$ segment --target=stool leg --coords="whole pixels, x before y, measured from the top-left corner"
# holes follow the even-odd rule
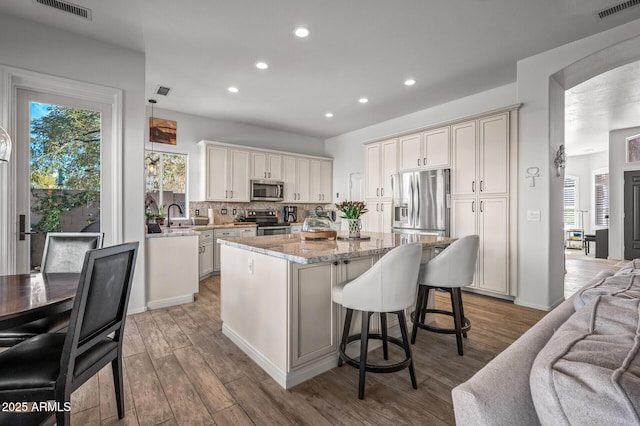
[[[340,368],[343,364],[343,360],[341,354],[346,353],[346,349],[347,341],[349,335],[350,327],[353,315],[353,309],[347,309],[343,331],[343,333],[340,345],[338,365]]]
[[[382,332],[382,337],[383,351],[384,359],[388,361],[388,352],[387,331],[387,320],[386,313],[382,312],[381,311],[380,316]]]
[[[397,312],[405,353],[406,357],[410,359],[409,370],[413,389],[417,389],[417,384],[412,357],[411,348],[409,343],[407,330],[406,323],[406,319],[404,310],[400,310],[402,311]]]
[[[459,355],[461,356],[463,355],[462,336],[461,327],[462,329],[462,322],[459,302],[460,298],[459,296],[460,288],[451,288],[451,300],[452,304],[456,338],[458,351]]]
[[[423,301],[425,294],[428,290],[426,286],[420,285],[418,287],[418,294],[416,302],[416,306],[412,317],[413,327],[412,325],[411,343],[415,344],[418,329],[418,325],[423,308],[427,304]]]
[[[429,296],[431,288],[432,287],[426,286],[422,286],[425,288],[425,292],[423,297],[424,301],[422,307],[422,309],[420,319],[420,323],[424,324],[425,323],[426,315],[428,307]]]
[[[369,319],[369,312],[362,312],[361,339],[361,344],[359,364],[359,385],[358,398],[362,400],[364,397],[365,383],[366,365],[368,350]]]
[[[461,323],[461,327],[464,325],[465,321],[464,309],[463,306],[462,297],[461,295],[462,293],[460,289],[458,289],[458,296],[460,311]],[[463,332],[463,337],[466,338],[467,338],[467,332]]]

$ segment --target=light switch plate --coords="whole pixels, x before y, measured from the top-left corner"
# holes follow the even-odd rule
[[[528,210],[527,213],[527,221],[540,221],[541,219],[541,211],[539,210]]]

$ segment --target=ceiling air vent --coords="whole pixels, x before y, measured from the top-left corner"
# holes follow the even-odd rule
[[[158,95],[167,96],[169,93],[171,89],[171,88],[163,86],[158,86],[155,93]]]
[[[71,14],[90,20],[92,19],[91,13],[91,9],[86,8],[72,3],[60,0],[34,0],[34,2],[43,5],[51,7],[67,13]]]
[[[617,13],[634,6],[640,4],[640,0],[629,0],[596,13],[600,19],[603,19]]]

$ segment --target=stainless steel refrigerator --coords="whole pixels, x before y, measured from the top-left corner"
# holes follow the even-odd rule
[[[393,194],[393,231],[401,233],[415,233],[445,236],[450,236],[450,169],[436,169],[435,170],[415,171],[398,173],[392,176]]]

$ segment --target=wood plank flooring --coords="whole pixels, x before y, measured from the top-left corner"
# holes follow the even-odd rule
[[[590,255],[585,255],[584,250],[575,250],[567,249],[565,252],[565,264],[566,272],[564,282],[564,288],[565,298],[569,297],[584,285],[588,281],[601,271],[609,271],[614,272],[621,268],[620,267],[629,262],[628,260],[621,260],[603,259],[595,258],[594,254],[595,250],[591,250]]]
[[[450,390],[469,378],[543,316],[545,312],[516,306],[509,302],[468,293],[463,294],[465,312],[472,322],[472,328],[465,342],[465,356],[457,356],[455,337],[420,331],[413,349],[419,390],[411,389],[408,370],[385,375],[367,374],[365,401],[357,400],[358,371],[348,366],[336,368],[289,390],[284,390],[221,333],[219,277],[213,277],[202,282],[194,303],[132,315],[127,320],[124,349],[125,399],[126,417],[120,422],[117,418],[110,367],[107,367],[72,395],[72,423],[78,425],[305,425],[367,425],[418,424],[451,425],[454,421]],[[447,294],[437,294],[437,304],[445,307],[448,303]],[[403,356],[398,349],[391,345],[391,355]],[[372,353],[372,359],[381,358],[381,349]]]

